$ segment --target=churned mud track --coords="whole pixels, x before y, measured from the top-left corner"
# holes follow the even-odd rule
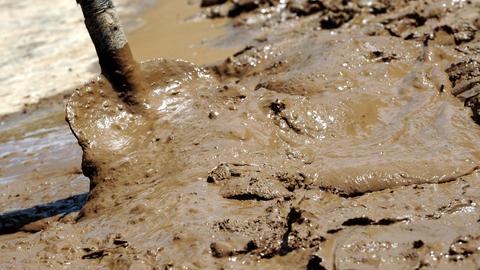
[[[209,17],[228,16],[252,38],[250,45],[222,63],[203,68],[182,61],[154,60],[141,65],[151,88],[145,97],[145,114],[133,113],[124,107],[108,83],[101,78],[76,91],[67,106],[67,118],[83,150],[83,172],[91,179],[92,192],[77,221],[55,224],[42,232],[5,240],[2,248],[9,263],[30,266],[48,264],[59,267],[67,263],[79,268],[104,266],[114,268],[152,268],[317,269],[398,269],[442,268],[475,269],[480,265],[479,189],[480,129],[475,122],[477,58],[479,45],[477,36],[479,1],[216,1],[212,1],[204,11]]]

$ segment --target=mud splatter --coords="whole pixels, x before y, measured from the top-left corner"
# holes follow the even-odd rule
[[[108,83],[101,78],[76,91],[68,105],[68,120],[84,151],[83,168],[92,183],[92,191],[78,223],[53,226],[40,233],[7,240],[4,257],[13,257],[12,246],[20,246],[24,251],[16,262],[25,265],[39,265],[28,258],[53,258],[47,262],[56,267],[67,261],[83,266],[166,268],[215,268],[368,269],[376,267],[435,268],[478,268],[479,210],[479,128],[458,96],[475,88],[475,66],[478,38],[469,29],[477,25],[475,18],[480,8],[478,1],[332,1],[240,1],[208,6],[205,13],[226,16],[235,9],[233,23],[255,35],[248,47],[219,64],[204,68],[183,61],[157,60],[143,63],[143,71],[152,88],[146,93],[145,114],[127,112]],[[115,244],[115,238],[126,242],[127,246]]]

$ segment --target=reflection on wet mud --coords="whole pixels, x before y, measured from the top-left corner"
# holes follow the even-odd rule
[[[234,269],[305,269],[440,268],[477,269],[479,264],[480,225],[479,142],[480,129],[471,119],[471,112],[453,93],[464,93],[463,99],[473,98],[465,87],[475,73],[470,60],[477,57],[479,38],[468,29],[478,28],[477,16],[480,8],[479,1],[400,1],[279,1],[224,1],[203,11],[211,17],[233,17],[232,23],[257,35],[249,46],[221,62],[204,68],[185,61],[159,59],[143,63],[142,68],[151,88],[145,94],[145,111],[139,114],[127,111],[118,96],[104,79],[95,80],[74,93],[67,106],[67,119],[83,150],[83,172],[91,179],[91,192],[77,222],[58,223],[37,234],[23,235],[5,241],[3,257],[12,259],[7,263],[31,266],[72,264],[74,268],[96,267],[142,269],[171,268],[204,269],[211,268]]]

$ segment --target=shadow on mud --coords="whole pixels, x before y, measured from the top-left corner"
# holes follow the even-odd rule
[[[84,193],[76,195],[70,197],[45,204],[33,206],[34,207],[17,210],[0,214],[0,235],[14,233],[20,231],[25,225],[44,219],[60,215],[61,217],[80,210],[85,203],[89,193]]]

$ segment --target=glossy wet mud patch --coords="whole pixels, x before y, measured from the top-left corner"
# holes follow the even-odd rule
[[[88,189],[88,180],[83,175],[79,166],[81,151],[64,120],[64,112],[63,105],[60,101],[57,105],[37,109],[35,114],[27,114],[14,116],[1,124],[0,129],[0,160],[1,164],[0,175],[0,183],[2,190],[0,204],[0,234],[14,233],[18,231],[37,232],[42,230],[59,219],[63,218],[70,213],[79,211],[86,200]]]
[[[143,71],[152,88],[144,94],[146,111],[141,114],[131,114],[106,81],[100,79],[75,92],[68,105],[68,120],[84,151],[83,170],[93,183],[90,197],[82,212],[81,224],[95,224],[99,219],[128,220],[126,226],[133,230],[139,224],[153,224],[151,230],[156,239],[167,232],[161,229],[177,224],[183,224],[171,240],[168,249],[160,252],[169,258],[192,242],[198,244],[197,255],[211,253],[213,261],[195,262],[201,265],[210,265],[218,259],[240,256],[267,258],[299,256],[298,250],[315,250],[324,245],[330,235],[342,235],[356,228],[386,226],[398,227],[415,220],[393,212],[370,212],[392,188],[406,186],[411,190],[419,185],[463,182],[463,178],[476,177],[478,159],[474,151],[479,129],[469,118],[467,112],[455,98],[436,89],[436,81],[430,81],[433,64],[418,59],[422,49],[389,37],[367,38],[340,35],[333,38],[322,37],[322,49],[309,47],[312,37],[288,42],[288,47],[303,51],[304,59],[285,50],[286,44],[255,50],[246,50],[214,70],[230,70],[229,65],[240,67],[239,74],[250,74],[233,81],[186,62],[159,60],[143,63]],[[347,214],[333,213],[327,224],[318,223],[326,217],[326,212],[318,213],[313,199],[352,202],[373,197],[364,215],[359,209],[347,207]],[[371,60],[372,46],[375,50],[403,52],[395,66]],[[83,256],[96,259],[97,254],[116,262],[117,249],[106,248]],[[279,61],[288,63],[281,72],[269,73],[268,67]],[[236,65],[245,58],[258,59],[258,65]],[[350,67],[332,71],[331,63],[349,63]],[[418,209],[414,211],[423,220],[436,220]],[[326,264],[335,263],[330,255],[325,255]],[[126,231],[119,225],[106,231]],[[371,197],[360,196],[375,191]],[[288,78],[304,77],[293,82]],[[128,242],[139,244],[140,238]],[[413,244],[405,242],[405,248],[410,248]],[[173,206],[177,213],[168,213]],[[344,89],[332,86],[340,83]],[[183,262],[189,264],[191,259],[185,258]],[[215,240],[206,240],[215,234]]]
[[[404,233],[412,229],[423,239],[422,222],[439,227],[457,211],[476,211],[476,197],[470,199],[415,190],[433,185],[461,185],[468,179],[476,179],[479,161],[477,137],[480,131],[460,102],[450,94],[452,76],[446,70],[452,65],[451,48],[409,38],[387,31],[372,35],[346,29],[338,32],[284,33],[280,26],[281,38],[275,42],[247,47],[222,63],[206,70],[186,62],[161,60],[144,63],[143,68],[151,89],[144,94],[146,111],[140,115],[130,113],[103,79],[94,82],[75,93],[68,106],[68,120],[84,151],[84,171],[93,182],[91,196],[82,213],[82,222],[90,223],[103,216],[116,219],[127,213],[133,219],[130,225],[159,220],[154,211],[159,211],[171,218],[156,224],[160,228],[178,223],[183,225],[171,240],[169,250],[158,251],[168,258],[177,252],[185,254],[184,246],[195,242],[194,254],[212,254],[209,260],[182,259],[181,265],[229,264],[224,260],[231,257],[268,259],[301,257],[306,265],[351,265],[370,255],[367,243],[382,238],[382,232],[392,230],[387,242],[372,244],[371,250],[387,250],[383,256],[393,263],[396,246],[403,250],[420,249],[418,239]],[[384,198],[417,198],[420,194],[427,197],[440,196],[438,200],[402,213],[399,209],[405,202],[385,205]],[[417,16],[405,15],[406,24],[419,28],[429,24]],[[358,233],[371,230],[378,236],[348,238]],[[447,247],[456,241],[454,232],[451,239],[440,240]],[[424,263],[419,254],[411,265]],[[163,212],[170,207],[175,207],[177,214]],[[339,245],[329,249],[329,241],[345,244]],[[368,207],[358,208],[358,201],[364,201]],[[385,28],[391,27],[390,21],[385,19]],[[357,255],[353,246],[364,251]],[[183,213],[188,213],[189,221],[185,222]],[[152,229],[154,235],[165,234],[159,231]],[[348,204],[343,211],[337,205]],[[108,212],[114,206],[119,212]]]
[[[451,91],[463,93],[477,84],[467,82],[475,76],[474,62],[478,36],[471,39],[455,23],[461,17],[467,25],[474,27],[479,7],[477,2],[453,1],[365,1],[325,1],[324,7],[315,1],[292,1],[282,7],[282,1],[255,1],[256,6],[244,7],[238,14],[239,2],[219,1],[236,7],[235,23],[260,35],[251,44],[222,63],[205,68],[183,61],[157,60],[143,63],[142,68],[150,89],[143,94],[145,112],[132,114],[104,79],[100,78],[75,92],[67,106],[67,118],[83,150],[83,171],[91,180],[91,193],[79,219],[56,224],[39,233],[5,240],[4,258],[16,257],[15,262],[25,265],[49,264],[59,267],[68,261],[77,267],[146,268],[322,269],[423,268],[478,268],[480,229],[479,142],[480,129],[471,119],[471,112]],[[456,30],[438,30],[446,23]]]
[[[325,45],[320,53],[311,52],[300,42],[291,42],[288,47],[299,47],[313,59],[317,57],[327,61],[311,61],[312,65],[263,77],[262,87],[254,87],[240,83],[226,84],[204,70],[185,62],[175,62],[162,60],[146,63],[146,75],[152,86],[144,106],[149,109],[143,114],[131,114],[105,81],[94,82],[75,94],[68,107],[68,119],[84,151],[84,172],[92,179],[93,195],[112,205],[120,192],[129,192],[121,186],[131,184],[131,179],[153,179],[179,173],[186,169],[204,173],[204,177],[222,186],[221,195],[229,199],[255,198],[265,200],[287,196],[297,188],[317,188],[348,196],[404,185],[448,182],[473,173],[477,168],[478,161],[474,149],[478,147],[475,138],[480,131],[466,115],[462,105],[449,95],[438,93],[431,82],[425,81],[428,76],[422,68],[430,69],[428,62],[415,70],[420,49],[413,47],[398,61],[406,67],[402,70],[360,57],[369,54],[369,50],[361,45],[366,44],[401,51],[389,38],[370,38],[352,43],[349,37],[337,37],[330,43],[336,43],[334,55],[332,45]],[[339,80],[325,64],[335,61],[349,62],[358,67],[343,71],[345,83],[353,85],[342,91],[320,86],[329,82],[316,74]],[[277,52],[278,56],[266,57],[264,61],[285,61],[295,65],[288,53]],[[360,74],[367,69],[370,74],[364,77],[356,75],[356,87],[349,79],[352,73]],[[292,82],[290,73],[304,77],[304,82],[296,84]],[[339,60],[338,51],[357,51]],[[376,73],[386,79],[371,82],[368,78]],[[104,198],[107,193],[115,194],[115,198]],[[101,204],[89,204],[97,210]],[[209,175],[208,169],[216,167]]]

